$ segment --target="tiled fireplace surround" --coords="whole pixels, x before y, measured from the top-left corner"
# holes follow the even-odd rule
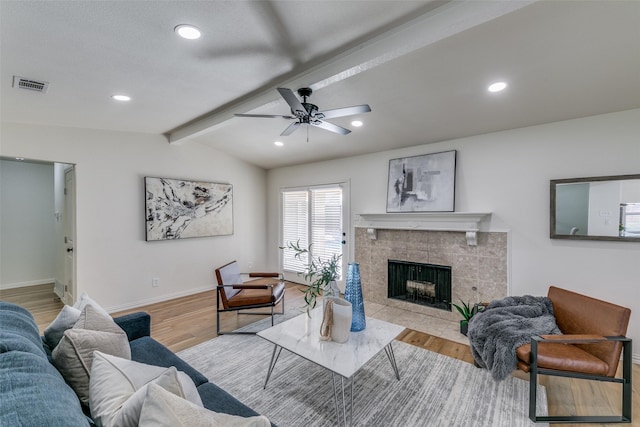
[[[465,341],[465,337],[452,330],[451,321],[457,323],[461,318],[457,311],[451,312],[393,299],[387,298],[387,267],[389,259],[452,266],[452,294],[454,302],[465,301],[489,301],[507,296],[508,259],[507,232],[477,232],[477,246],[468,246],[465,231],[442,231],[387,229],[377,229],[375,239],[370,238],[367,228],[355,227],[355,262],[359,262],[360,266],[364,300],[372,306],[383,306],[395,312],[402,310],[408,316],[414,315],[414,321],[449,325],[443,333],[435,333],[446,338]],[[428,327],[417,329],[432,333]],[[478,295],[471,289],[477,287]]]

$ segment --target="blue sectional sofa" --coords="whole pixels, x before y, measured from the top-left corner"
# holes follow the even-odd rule
[[[51,352],[40,336],[38,328],[31,314],[26,309],[14,304],[0,301],[0,426],[89,426],[93,424],[88,414],[87,408],[83,408],[74,391],[67,384],[51,362]],[[147,313],[139,312],[113,319],[126,332],[131,348],[131,359],[138,362],[165,367],[175,366],[179,370],[185,372],[194,381],[205,408],[215,411],[247,417],[258,415],[257,413],[214,384],[164,346],[150,337],[150,317]]]

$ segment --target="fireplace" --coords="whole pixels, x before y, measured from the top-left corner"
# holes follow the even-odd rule
[[[388,259],[388,298],[404,301],[447,311],[451,311],[451,267],[449,266],[421,263]]]
[[[465,232],[458,231],[387,229],[380,227],[372,233],[367,227],[356,227],[354,260],[360,264],[363,294],[365,301],[410,313],[424,314],[449,321],[460,321],[460,314],[454,310],[434,308],[430,305],[416,304],[409,300],[389,296],[389,280],[388,261],[394,260],[451,267],[451,297],[442,299],[457,303],[476,300],[487,301],[506,297],[508,293],[508,232],[477,232],[477,246],[470,246]],[[409,278],[414,281],[428,281],[436,283],[432,280]],[[428,289],[420,295],[430,293]]]

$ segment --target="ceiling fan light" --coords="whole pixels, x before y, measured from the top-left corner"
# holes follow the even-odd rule
[[[487,90],[490,92],[494,93],[499,92],[507,88],[507,83],[502,81],[498,81],[500,82],[495,82],[488,86]]]
[[[186,39],[193,40],[200,38],[201,34],[200,30],[194,26],[185,24],[181,24],[174,28],[175,33],[181,37]]]
[[[363,122],[358,120],[355,120],[351,122],[351,125],[355,127],[361,127],[363,124]]]
[[[113,99],[119,101],[124,101],[122,102],[130,101],[131,99],[129,96],[120,94],[117,94],[112,96]]]

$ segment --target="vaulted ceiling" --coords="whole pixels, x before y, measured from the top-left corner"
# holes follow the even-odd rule
[[[0,81],[2,121],[163,134],[174,144],[205,144],[262,167],[269,168],[380,151],[640,107],[640,1],[632,1],[242,1],[0,1]],[[233,117],[233,113],[288,115],[290,109],[275,89],[281,87],[295,89],[308,86],[315,90],[310,100],[322,110],[367,103],[371,106],[371,113],[329,120],[353,131],[344,136],[306,125],[290,136],[279,136],[292,120]],[[46,94],[13,88],[13,75],[51,83]],[[192,24],[202,31],[200,40],[179,39],[173,29],[180,24]],[[491,94],[485,88],[498,79],[509,83],[506,91]],[[123,92],[133,99],[123,104],[110,97]],[[356,118],[365,123],[357,129],[349,123]],[[274,146],[277,139],[285,146]]]

